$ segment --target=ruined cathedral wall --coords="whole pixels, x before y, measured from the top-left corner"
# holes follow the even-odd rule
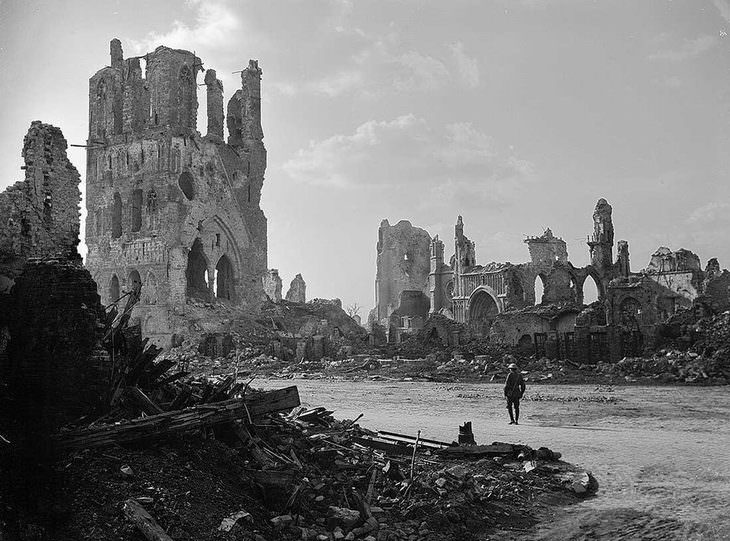
[[[376,305],[373,316],[377,321],[386,320],[399,305],[401,293],[405,291],[421,291],[425,296],[429,297],[429,277],[431,268],[430,235],[425,230],[412,226],[410,222],[403,220],[392,226],[384,219],[380,226],[377,246],[376,275]]]
[[[202,70],[202,61],[189,51],[160,47],[145,56],[144,75],[140,57],[124,60],[119,40],[111,40],[111,66],[103,68],[91,78],[89,88],[89,132],[87,166],[87,265],[97,282],[103,302],[109,304],[141,281],[141,300],[134,313],[142,322],[144,334],[161,339],[184,327],[189,298],[205,301],[224,300],[240,306],[255,306],[263,297],[262,277],[267,271],[267,223],[260,204],[266,161],[260,118],[260,70],[255,60],[242,73],[242,89],[235,93],[227,108],[232,111],[230,144],[223,143],[223,87],[212,69],[207,71],[203,82],[207,88],[208,134],[201,136],[197,129],[197,73]]]
[[[16,183],[0,194],[0,294],[8,289],[28,258],[75,254],[79,240],[79,206],[81,195],[79,188],[80,178],[78,172],[66,155],[67,144],[60,129],[38,121],[33,121],[24,139],[22,153],[24,161],[25,180]]]

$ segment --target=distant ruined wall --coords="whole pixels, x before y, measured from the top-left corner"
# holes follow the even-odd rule
[[[392,227],[387,220],[383,220],[379,228],[377,247],[376,274],[375,292],[376,296],[376,305],[371,313],[370,320],[387,326],[389,317],[399,304],[402,291],[419,291],[429,297],[429,276],[431,268],[431,237],[425,230],[412,226],[409,221],[402,220]]]

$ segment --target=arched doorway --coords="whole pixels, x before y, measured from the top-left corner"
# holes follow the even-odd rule
[[[487,336],[491,327],[493,321],[495,317],[499,312],[499,308],[494,299],[487,291],[479,290],[472,296],[469,307],[469,323],[476,334],[483,336]]]
[[[219,260],[216,266],[215,273],[215,293],[218,298],[229,300],[234,300],[234,276],[233,267],[229,259],[225,254]]]
[[[127,287],[129,291],[134,291],[134,294],[138,299],[141,293],[142,283],[140,275],[137,270],[132,270],[129,274],[127,283]]]
[[[588,305],[599,300],[600,294],[598,283],[592,273],[585,280],[583,286],[583,304]]]
[[[111,279],[109,289],[109,303],[112,303],[118,300],[120,296],[120,287],[119,280],[116,274],[114,274]]]
[[[207,268],[207,260],[204,254],[200,239],[196,238],[188,254],[188,261],[186,271],[186,282],[187,286],[186,291],[187,296],[205,300],[209,300],[210,295],[206,278]]]
[[[535,301],[535,305],[542,304],[544,295],[545,285],[545,278],[542,274],[538,274],[535,279],[534,284],[535,296],[534,294]]]

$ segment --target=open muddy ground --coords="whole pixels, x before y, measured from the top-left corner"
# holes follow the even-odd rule
[[[420,429],[422,437],[450,441],[457,439],[459,424],[471,420],[477,443],[506,442],[548,447],[563,453],[563,459],[592,471],[601,484],[597,496],[545,519],[541,530],[525,534],[503,534],[500,539],[730,539],[730,389],[726,387],[655,387],[575,385],[536,385],[527,388],[519,426],[509,425],[499,384],[456,384],[417,382],[356,382],[296,379],[302,402],[335,410],[336,417],[353,419],[362,412],[361,426],[413,435]],[[255,385],[265,388],[281,386],[281,380],[257,380]]]

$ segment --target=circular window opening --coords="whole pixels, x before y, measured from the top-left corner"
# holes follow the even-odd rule
[[[178,183],[180,188],[188,200],[192,200],[194,197],[194,190],[193,177],[189,172],[185,171],[180,175]]]

